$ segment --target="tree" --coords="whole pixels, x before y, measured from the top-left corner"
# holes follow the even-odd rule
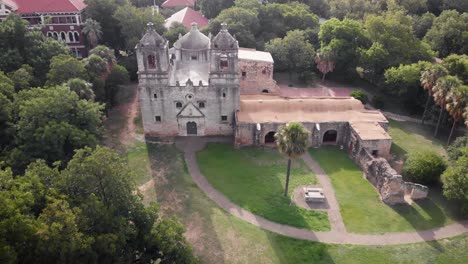
[[[400,65],[397,67],[393,67],[386,70],[384,76],[385,76],[386,92],[397,97],[407,99],[412,99],[412,103],[414,104],[416,98],[421,97],[421,92],[422,92],[420,79],[423,71],[432,64],[425,61],[420,61],[420,62],[407,65]]]
[[[464,215],[468,215],[468,148],[465,147],[462,151],[463,155],[459,157],[456,161],[452,163],[442,175],[443,189],[444,196],[450,199],[458,200],[462,202],[461,210]]]
[[[274,39],[266,44],[266,50],[271,53],[275,61],[279,65],[279,69],[288,69],[290,81],[292,78],[292,72],[301,73],[310,70],[315,56],[315,52],[312,45],[306,40],[304,32],[299,30],[288,31],[287,36],[282,39]]]
[[[349,73],[354,73],[357,64],[359,60],[361,47],[367,46],[368,40],[364,33],[361,23],[355,20],[345,19],[341,21],[335,18],[333,18],[321,25],[319,34],[320,50],[332,51],[335,55],[336,60],[335,63],[335,69],[340,72]]]
[[[113,105],[115,100],[115,95],[117,94],[119,86],[122,85],[129,83],[129,74],[125,67],[124,67],[120,65],[115,65],[115,66],[110,73],[106,81],[106,97],[108,101],[111,105]]]
[[[166,30],[164,26],[164,17],[156,12],[153,16],[152,8],[149,7],[145,8],[137,8],[129,3],[118,7],[114,15],[115,20],[117,21],[120,28],[121,33],[125,43],[125,49],[129,50],[133,50],[146,30],[147,23],[152,22],[154,25],[157,32],[162,33]]]
[[[284,196],[288,195],[289,180],[290,176],[291,160],[301,156],[306,152],[308,144],[308,140],[310,133],[302,124],[293,122],[287,124],[280,127],[278,131],[275,135],[276,143],[278,147],[279,152],[288,158],[286,181]]]
[[[197,1],[197,3],[198,7],[199,6],[202,13],[206,18],[211,19],[212,19],[218,16],[222,10],[228,9],[234,5],[234,0],[201,0]]]
[[[46,85],[50,86],[59,85],[64,83],[70,79],[75,78],[80,78],[86,80],[86,71],[83,63],[75,58],[68,55],[60,55],[53,57],[51,61],[49,73],[47,75],[48,80]]]
[[[387,8],[387,0],[378,0],[374,1],[364,0],[329,0],[330,9],[331,17],[335,17],[339,19],[349,18],[352,19],[363,19],[366,14],[375,14]]]
[[[17,70],[13,72],[9,73],[9,75],[10,79],[14,82],[15,86],[15,90],[17,91],[29,88],[33,79],[33,69],[30,65],[24,64]]]
[[[335,59],[336,61],[335,55],[332,50],[329,50],[327,46],[322,50],[318,51],[315,58],[315,62],[317,66],[317,68],[322,74],[322,81],[325,81],[326,74],[333,71],[335,67]]]
[[[68,87],[58,86],[46,89],[42,88],[35,88],[21,91],[17,95],[14,106],[17,113],[18,119],[16,125],[15,141],[16,145],[15,150],[10,153],[9,163],[16,169],[21,170],[31,161],[37,159],[44,159],[50,164],[56,161],[66,161],[70,159],[75,149],[87,146],[95,146],[98,142],[101,132],[103,113],[102,114],[103,106],[99,104],[85,100],[80,100],[77,94],[71,91]]]
[[[369,101],[367,94],[363,91],[359,90],[355,90],[351,92],[350,96],[353,97],[358,100],[362,102],[364,105],[368,103]]]
[[[442,119],[442,115],[446,107],[447,97],[447,96],[451,90],[461,85],[461,83],[457,77],[451,76],[446,76],[437,80],[436,85],[432,88],[434,100],[440,107],[440,112],[438,120],[434,134],[434,137],[436,137],[438,133],[440,124]]]
[[[453,54],[443,59],[442,65],[448,70],[450,74],[458,77],[464,84],[468,84],[468,55],[464,54],[464,55]]]
[[[412,16],[413,24],[412,22],[413,27],[413,31],[416,37],[420,39],[423,39],[429,29],[431,28],[436,17],[434,14],[428,12],[419,16],[419,15]]]
[[[93,48],[98,45],[98,42],[101,38],[103,33],[102,32],[102,28],[98,21],[89,18],[84,22],[83,32],[86,36],[88,43],[89,43],[91,48]]]
[[[87,6],[85,12],[87,17],[92,19],[96,21],[100,24],[102,32],[102,39],[104,44],[113,48],[121,48],[124,44],[125,39],[122,36],[120,29],[120,25],[118,20],[114,16],[115,13],[119,6],[116,0],[86,0]]]
[[[164,36],[169,42],[171,46],[178,40],[180,34],[181,36],[185,35],[188,31],[186,27],[181,23],[177,22],[173,22],[168,30],[169,31],[164,32]]]
[[[328,18],[330,15],[330,7],[327,1],[325,0],[305,0],[304,3],[309,6],[311,11],[319,16],[324,18]]]
[[[440,176],[446,168],[446,163],[442,156],[436,152],[430,151],[426,151],[422,152],[412,152],[408,155],[403,168],[402,174],[412,180],[418,183],[425,184],[433,184],[439,182]]]
[[[448,112],[451,116],[453,120],[452,128],[448,138],[447,145],[450,143],[453,133],[455,127],[458,122],[464,119],[463,115],[466,107],[468,107],[468,86],[458,86],[449,91],[447,97],[447,101],[446,108]]]
[[[70,88],[70,90],[76,92],[80,99],[90,100],[88,101],[94,101],[95,97],[95,95],[92,89],[92,84],[85,81],[81,79],[75,78],[67,81],[66,86]]]
[[[455,161],[460,157],[463,155],[462,150],[467,147],[468,147],[468,135],[464,135],[466,136],[463,136],[456,138],[456,140],[451,143],[447,149],[448,156],[450,161]]]
[[[427,112],[431,99],[433,96],[433,89],[437,82],[439,78],[441,78],[447,75],[448,71],[443,66],[438,64],[434,64],[428,68],[423,72],[422,72],[420,80],[422,86],[427,92],[427,98],[421,122],[423,125]]]
[[[427,33],[425,37],[425,41],[430,44],[431,48],[437,51],[441,57],[445,57],[453,53],[460,54],[464,54],[468,53],[468,13],[460,13],[454,10],[446,10],[441,13],[439,17],[434,20],[433,25]]]

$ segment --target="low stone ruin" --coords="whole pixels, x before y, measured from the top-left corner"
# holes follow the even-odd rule
[[[378,157],[374,157],[368,153],[365,149],[361,149],[357,155],[352,158],[354,159],[364,172],[367,179],[375,186],[379,193],[382,201],[390,205],[402,203],[406,203],[405,196],[409,196],[413,200],[426,198],[428,194],[428,187],[423,185],[410,182],[405,182],[402,177],[392,168],[386,159]]]

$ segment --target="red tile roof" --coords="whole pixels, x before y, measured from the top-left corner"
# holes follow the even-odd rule
[[[165,7],[179,7],[190,6],[194,6],[196,1],[197,0],[167,0],[160,6]]]
[[[87,7],[83,0],[13,0],[18,7],[17,13],[21,14],[30,13],[53,12],[77,12],[82,10]]]
[[[4,2],[6,5],[7,6],[14,10],[16,10],[18,8],[17,5],[14,0],[4,0],[0,1],[0,2]]]
[[[198,24],[198,28],[202,28],[206,26],[208,26],[208,19],[206,18],[200,13],[196,11],[189,7],[187,7],[174,14],[165,21],[165,28],[169,28],[173,22],[177,22],[182,23],[189,31],[191,28],[191,24],[194,22]]]

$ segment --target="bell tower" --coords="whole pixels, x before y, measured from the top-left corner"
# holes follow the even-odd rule
[[[238,48],[239,50],[238,41],[228,32],[226,23],[222,23],[222,28],[218,34],[212,39],[211,44],[211,52],[210,75],[210,79],[213,84],[217,84],[219,83],[224,84],[227,82],[238,82]]]

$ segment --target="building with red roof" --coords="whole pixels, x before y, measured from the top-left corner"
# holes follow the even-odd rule
[[[209,22],[210,21],[201,14],[201,13],[196,11],[189,7],[187,7],[175,13],[165,21],[165,27],[168,28],[175,22],[181,23],[182,24],[189,30],[191,29],[192,25],[192,23],[196,23],[200,29],[201,28],[208,26]]]
[[[85,38],[82,32],[83,24],[83,12],[86,7],[84,0],[0,0],[0,21],[11,13],[16,13],[29,22],[30,26],[35,27],[39,26],[45,35],[52,37],[67,44],[75,56],[79,58],[87,56],[87,51],[85,43]]]
[[[196,0],[166,0],[161,6],[165,8],[186,7],[194,7],[196,2]]]

